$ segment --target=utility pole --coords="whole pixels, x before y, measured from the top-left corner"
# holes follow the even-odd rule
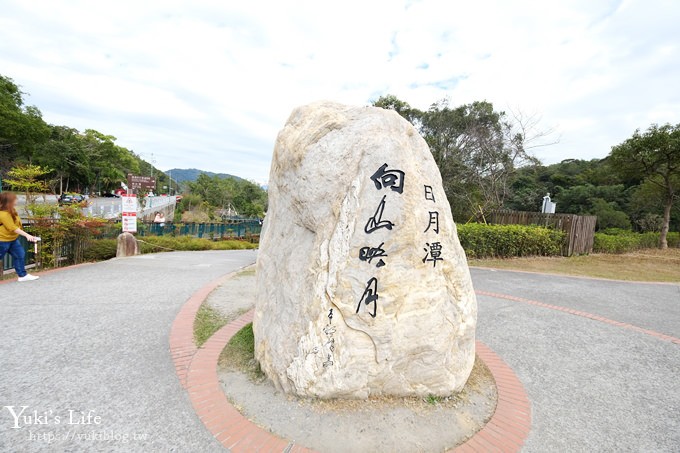
[[[169,189],[170,195],[174,195],[174,193],[172,193],[173,188],[172,187],[172,170],[170,170],[167,172],[169,179]]]
[[[154,170],[156,162],[153,152],[150,155],[150,160],[151,166],[150,171],[150,175],[153,179],[154,175]],[[157,181],[153,181],[155,182],[153,193],[154,191],[154,195],[158,193],[158,186]]]

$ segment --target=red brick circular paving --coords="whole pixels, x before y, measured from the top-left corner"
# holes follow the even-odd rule
[[[195,346],[193,338],[193,324],[197,310],[210,293],[233,274],[229,274],[207,285],[193,295],[181,309],[172,326],[170,336],[170,350],[180,382],[187,391],[196,414],[211,433],[221,444],[235,452],[309,452],[313,451],[282,438],[253,423],[233,407],[222,390],[217,375],[217,363],[221,352],[232,336],[253,320],[253,309],[220,329],[200,349]],[[523,386],[511,368],[487,346],[478,341],[476,345],[477,354],[490,370],[496,382],[498,394],[498,402],[495,412],[487,424],[464,443],[454,448],[453,452],[518,452],[529,433],[531,425],[531,407]]]

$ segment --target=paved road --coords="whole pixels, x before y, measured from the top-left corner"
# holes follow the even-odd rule
[[[176,377],[168,349],[169,328],[180,306],[193,292],[216,277],[255,261],[255,251],[218,252],[214,251],[150,255],[101,263],[50,274],[31,284],[8,283],[0,286],[0,452],[71,451],[217,452],[221,450],[196,417]],[[533,408],[533,426],[524,450],[528,452],[678,452],[680,443],[680,345],[648,334],[561,311],[483,294],[479,298],[478,338],[496,351],[513,368],[525,386]],[[471,270],[476,290],[520,297],[590,313],[680,338],[680,286],[637,284],[479,269]],[[13,418],[5,406],[29,406],[24,415],[38,411],[40,424],[12,430]],[[97,424],[68,425],[69,412],[102,417]],[[68,440],[49,438],[53,436],[71,436]]]
[[[479,296],[478,338],[497,352],[515,371],[524,385],[532,405],[533,425],[524,452],[680,452],[680,345],[647,334],[556,310],[495,297]],[[639,284],[479,269],[472,269],[474,285],[479,290],[521,297],[597,315],[680,338],[680,285]]]
[[[254,262],[256,251],[209,252],[182,252],[150,255],[89,265],[46,275],[38,281],[27,284],[10,283],[0,285],[0,452],[69,451],[211,452],[221,450],[196,417],[185,393],[179,384],[169,352],[168,335],[176,313],[189,296],[202,286],[221,275]],[[20,429],[12,429],[13,417],[3,406],[29,406],[24,415],[38,411],[42,425],[28,425]],[[69,410],[100,417],[99,424],[69,425]],[[50,439],[54,436],[71,436],[67,441]]]

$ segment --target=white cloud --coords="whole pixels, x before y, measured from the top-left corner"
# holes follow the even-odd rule
[[[680,122],[680,57],[680,4],[669,0],[588,2],[494,1],[460,2],[428,0],[406,3],[391,1],[302,2],[282,1],[258,2],[141,2],[33,1],[5,0],[0,21],[0,73],[12,77],[31,94],[29,101],[39,106],[49,122],[67,124],[80,129],[95,128],[119,138],[119,143],[147,156],[153,153],[160,167],[195,167],[235,174],[265,182],[276,134],[294,106],[322,98],[363,105],[380,94],[393,93],[421,109],[448,95],[454,104],[486,99],[501,109],[518,109],[542,114],[544,127],[556,127],[562,138],[560,145],[540,149],[539,157],[550,163],[568,157],[589,158],[606,156],[611,146],[652,122]]]

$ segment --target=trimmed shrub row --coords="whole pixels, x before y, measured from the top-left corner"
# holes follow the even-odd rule
[[[565,232],[537,226],[511,225],[492,225],[471,223],[458,225],[458,234],[461,244],[469,258],[485,258],[498,257],[502,258],[524,256],[543,256],[560,255],[565,238]]]
[[[150,253],[174,250],[190,251],[205,250],[232,250],[253,249],[258,246],[247,241],[235,240],[222,240],[214,241],[207,239],[202,239],[186,236],[175,237],[167,236],[146,236],[139,239],[145,242],[140,242],[140,249],[142,253]],[[96,239],[89,242],[83,254],[86,261],[100,261],[113,258],[116,254],[116,239]]]
[[[651,232],[643,233],[639,233],[623,230],[607,230],[604,232],[595,233],[593,252],[598,253],[625,253],[647,248],[657,248],[659,244],[660,233]],[[680,233],[676,232],[669,232],[667,238],[669,247],[680,247]]]
[[[145,236],[140,238],[140,247],[142,253],[150,253],[164,251],[168,249],[184,251],[211,250],[235,250],[252,249],[257,248],[257,244],[253,244],[244,240],[213,240],[188,236],[171,237],[169,236]]]
[[[560,256],[565,238],[565,232],[537,226],[511,225],[491,225],[471,223],[457,225],[460,242],[469,258],[503,258],[527,256]],[[140,239],[148,243],[140,243],[142,253],[162,252],[168,249],[189,251],[200,250],[223,250],[250,249],[258,247],[246,241],[232,240],[214,241],[186,236],[175,237],[167,236],[147,236]],[[640,249],[658,247],[659,233],[636,233],[624,230],[608,230],[595,234],[594,253],[625,253]],[[90,241],[84,252],[84,259],[88,261],[100,261],[116,257],[116,239],[98,239]],[[669,247],[680,247],[680,233],[672,232],[668,234]]]
[[[116,257],[116,247],[117,249],[116,239],[95,239],[87,242],[87,245],[84,247],[83,256],[84,261],[92,262],[93,261],[101,261],[110,259]]]

